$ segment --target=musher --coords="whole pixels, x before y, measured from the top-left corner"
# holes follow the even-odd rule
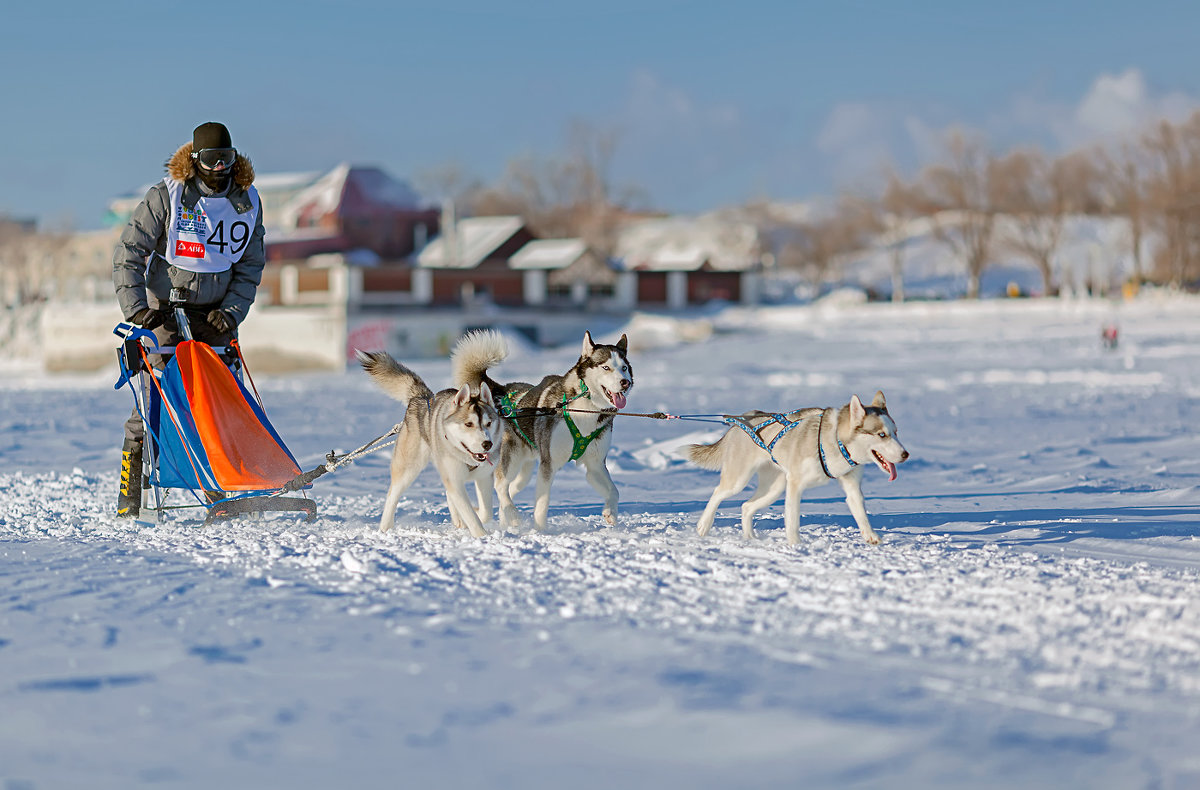
[[[231,342],[255,298],[265,262],[264,233],[259,195],[253,186],[254,172],[250,160],[234,148],[227,128],[218,122],[206,122],[194,129],[192,141],[181,146],[166,163],[167,176],[153,186],[133,212],[114,253],[113,278],[119,304],[126,321],[153,331],[160,345],[173,346],[183,339],[172,310],[172,304],[183,304],[194,339],[218,348]],[[136,407],[125,425],[117,512],[119,517],[138,517],[141,507],[143,424]],[[151,363],[160,368],[164,363],[162,357],[151,355]]]

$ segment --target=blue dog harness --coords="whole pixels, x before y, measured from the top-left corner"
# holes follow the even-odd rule
[[[773,448],[785,434],[802,423],[810,414],[797,420],[790,420],[787,415],[797,413],[793,411],[786,414],[778,413],[767,415],[765,420],[756,428],[749,423],[747,419],[736,416],[724,416],[723,421],[728,424],[739,427],[761,448],[766,451],[774,463],[779,464],[773,453]],[[836,479],[829,471],[821,438],[824,415],[826,410],[822,409],[820,413],[817,435],[817,443],[822,470],[829,479]],[[782,426],[779,432],[767,443],[762,439],[760,431],[773,423]],[[851,468],[858,465],[851,457],[840,438],[835,437],[841,455]]]
[[[805,420],[789,420],[786,414],[775,413],[770,415],[756,428],[750,425],[747,419],[737,416],[727,416],[722,419],[725,423],[739,427],[761,448],[765,450],[771,458],[773,462],[778,463],[773,454],[773,449],[780,439],[792,429],[801,424]],[[771,440],[769,444],[765,443],[761,436],[760,432],[763,428],[776,423],[782,426],[780,430]]]

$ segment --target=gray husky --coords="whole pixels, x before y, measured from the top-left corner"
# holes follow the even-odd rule
[[[755,411],[730,420],[731,426],[718,441],[710,445],[689,445],[686,455],[701,468],[721,470],[720,479],[698,523],[698,533],[704,537],[711,529],[717,509],[724,500],[742,490],[756,472],[759,476],[755,494],[741,506],[741,522],[745,537],[754,539],[753,516],[786,491],[784,519],[788,543],[799,543],[799,505],[803,490],[837,479],[845,492],[847,503],[865,541],[877,545],[881,540],[869,522],[860,485],[865,465],[873,462],[894,481],[898,464],[910,456],[897,438],[897,427],[888,413],[883,392],[876,393],[871,405],[865,408],[856,394],[841,408],[807,408],[781,415]]]
[[[493,466],[489,456],[503,427],[487,385],[432,392],[419,376],[384,352],[358,352],[357,356],[363,368],[389,396],[407,405],[405,415],[398,433],[390,469],[391,478],[380,523],[380,531],[392,528],[396,506],[402,494],[432,459],[444,485],[452,520],[455,526],[468,528],[473,537],[483,537],[486,533],[481,524],[491,519]],[[467,481],[475,483],[479,507],[478,512],[472,508],[466,493]]]
[[[613,415],[626,405],[628,393],[633,385],[633,372],[627,357],[627,338],[623,335],[615,345],[595,344],[589,332],[585,332],[580,359],[564,375],[548,375],[537,385],[521,382],[499,384],[487,374],[488,369],[507,358],[508,350],[502,335],[489,331],[470,332],[459,341],[451,355],[453,383],[474,388],[488,386],[496,395],[506,426],[501,442],[500,457],[495,472],[495,488],[499,499],[501,525],[516,526],[521,519],[511,498],[528,484],[536,461],[538,470],[534,515],[535,527],[540,531],[546,527],[552,477],[569,461],[574,460],[585,468],[587,480],[604,499],[603,515],[608,524],[616,524],[618,493],[606,465]]]

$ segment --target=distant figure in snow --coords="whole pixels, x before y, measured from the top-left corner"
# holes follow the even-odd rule
[[[1110,322],[1103,326],[1101,335],[1103,344],[1106,349],[1115,350],[1118,344],[1118,326],[1114,323]]]
[[[183,339],[172,311],[172,302],[183,305],[194,340],[221,347],[233,339],[254,300],[265,263],[264,232],[259,195],[253,186],[254,172],[250,160],[235,149],[225,125],[208,121],[193,129],[193,140],[179,147],[166,163],[167,176],[148,190],[121,235],[113,258],[113,279],[119,304],[126,321],[153,331],[160,345],[174,346]],[[136,408],[125,425],[118,517],[136,517],[140,513],[143,427]],[[152,365],[161,366],[164,360],[152,355]]]

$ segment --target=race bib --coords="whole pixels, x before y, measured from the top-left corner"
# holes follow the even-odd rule
[[[251,239],[261,206],[257,191],[251,186],[246,189],[252,203],[252,209],[240,215],[227,197],[201,197],[193,209],[182,205],[183,185],[168,176],[165,180],[170,199],[170,212],[166,253],[168,263],[186,270],[202,273],[213,273],[227,270],[240,259]]]

